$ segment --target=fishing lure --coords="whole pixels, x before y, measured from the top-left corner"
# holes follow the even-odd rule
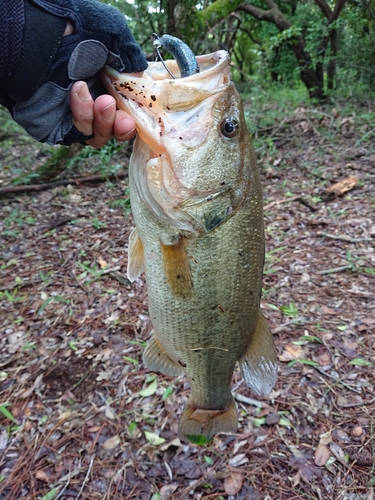
[[[161,62],[173,79],[175,77],[166,66],[158,48],[162,47],[172,54],[176,61],[180,71],[182,79],[183,78],[200,72],[199,66],[195,56],[189,46],[179,39],[167,34],[160,37],[154,33],[154,45]]]

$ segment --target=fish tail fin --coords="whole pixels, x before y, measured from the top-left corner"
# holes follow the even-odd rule
[[[182,367],[171,359],[158,341],[154,334],[146,347],[143,356],[143,360],[147,367],[151,370],[156,372],[160,372],[164,374],[173,376],[180,375],[183,373]]]
[[[277,376],[277,357],[272,334],[264,317],[260,309],[256,328],[249,347],[240,362],[241,371],[246,384],[259,395],[268,395],[271,391],[276,382]]]
[[[232,397],[230,404],[226,409],[218,410],[199,409],[189,400],[181,416],[179,424],[178,434],[180,438],[185,439],[196,444],[205,444],[210,441],[213,436],[220,432],[236,432],[238,427],[236,406]]]

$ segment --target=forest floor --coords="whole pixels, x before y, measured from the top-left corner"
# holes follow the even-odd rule
[[[274,334],[279,360],[279,378],[269,398],[257,398],[242,382],[239,371],[235,371],[233,385],[237,400],[239,427],[236,434],[220,434],[207,446],[188,445],[176,438],[178,420],[190,392],[185,379],[152,374],[142,363],[142,353],[150,334],[146,287],[142,276],[131,285],[126,278],[127,240],[134,223],[129,212],[126,171],[129,150],[116,148],[112,152],[83,149],[59,178],[64,179],[95,173],[104,163],[123,177],[102,183],[73,182],[44,190],[2,195],[0,199],[0,499],[129,500],[187,499],[270,500],[373,500],[375,484],[375,129],[374,102],[317,106],[299,105],[282,110],[272,103],[253,114],[250,100],[244,101],[251,128],[257,129],[254,139],[263,181],[267,248],[262,309]],[[7,185],[12,178],[43,163],[55,149],[33,142],[7,121],[0,143],[1,186]],[[337,196],[325,190],[345,179],[350,190]]]

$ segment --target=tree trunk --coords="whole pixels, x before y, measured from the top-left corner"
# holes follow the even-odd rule
[[[312,61],[310,56],[305,50],[305,44],[304,40],[301,36],[297,36],[292,40],[291,47],[297,59],[297,61],[300,71],[300,76],[308,91],[311,98],[324,99],[323,80],[322,75],[317,75],[312,66]],[[281,31],[288,29],[292,26],[290,22],[283,14],[274,0],[266,0],[266,2],[270,8],[269,10],[260,9],[252,5],[243,2],[237,9],[248,13],[259,20],[264,20],[273,23]]]

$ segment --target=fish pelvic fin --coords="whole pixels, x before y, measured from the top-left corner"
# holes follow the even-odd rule
[[[144,251],[143,244],[138,234],[137,229],[134,229],[131,233],[129,237],[128,250],[128,258],[127,275],[128,279],[132,282],[136,280],[145,270],[144,261]]]
[[[165,276],[170,287],[174,295],[178,298],[187,300],[193,297],[193,285],[191,271],[188,260],[185,245],[185,238],[180,237],[176,244],[168,245],[160,242]]]
[[[154,335],[149,342],[144,352],[143,356],[143,360],[146,365],[150,370],[163,373],[163,374],[175,376],[183,374],[182,367],[177,363],[172,360],[165,351]]]
[[[180,439],[184,439],[196,444],[205,444],[209,442],[213,436],[220,432],[236,432],[238,427],[236,406],[232,397],[229,405],[226,409],[211,410],[198,408],[189,400],[181,416],[179,424],[178,433]]]
[[[243,377],[247,385],[259,395],[268,395],[271,391],[276,382],[277,376],[277,357],[272,334],[264,317],[261,311],[259,310],[257,325],[249,347],[240,362],[240,366]]]

